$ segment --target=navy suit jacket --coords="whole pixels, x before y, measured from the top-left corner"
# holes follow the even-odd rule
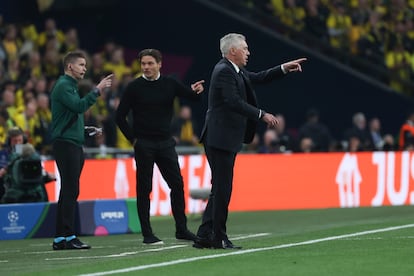
[[[250,143],[254,136],[259,118],[260,111],[257,107],[257,99],[252,84],[259,83],[265,83],[284,76],[280,66],[278,66],[256,73],[247,71],[243,67],[238,74],[233,66],[227,58],[223,58],[215,66],[212,73],[208,98],[208,109],[206,114],[205,123],[201,135],[200,141],[206,145],[212,147],[232,152],[239,152],[243,143]]]

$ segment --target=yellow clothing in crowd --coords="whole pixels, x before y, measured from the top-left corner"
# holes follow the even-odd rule
[[[110,63],[109,62],[104,65],[104,71],[108,72],[112,72],[114,75],[118,80],[122,80],[123,76],[127,74],[131,74],[131,68],[127,66],[123,63],[118,64]]]
[[[333,13],[328,16],[327,21],[327,26],[330,38],[330,43],[332,47],[337,48],[349,48],[349,34],[352,24],[351,16],[338,14]]]
[[[49,40],[48,35],[46,32],[41,32],[38,37],[37,41],[37,45],[40,47],[46,46],[45,45],[48,40]],[[55,36],[57,40],[60,45],[65,41],[65,37],[64,33],[60,30],[56,30],[53,35]]]

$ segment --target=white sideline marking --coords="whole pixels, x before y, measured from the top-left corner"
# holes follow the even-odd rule
[[[38,244],[31,244],[28,246],[34,247],[38,247],[51,246],[52,243],[40,243]]]
[[[178,248],[182,247],[186,247],[188,245],[176,245],[174,246],[165,247],[157,248],[153,248],[140,251],[124,252],[117,254],[106,255],[100,256],[82,256],[70,257],[52,258],[48,258],[44,259],[47,261],[56,260],[66,260],[85,259],[91,259],[110,258],[114,258],[127,256],[131,255],[135,255],[139,253],[148,252],[152,252],[161,251],[165,250]]]
[[[38,251],[28,252],[24,252],[22,253],[26,255],[30,255],[47,254],[56,254],[56,250],[50,250],[46,251]],[[103,248],[116,248],[116,246],[93,246],[94,249]]]
[[[0,260],[0,263],[6,263],[10,261],[7,260]]]
[[[239,240],[251,238],[265,236],[270,235],[270,233],[257,233],[259,234],[255,234],[245,235],[237,237],[231,238],[231,240]]]
[[[120,273],[124,273],[158,267],[168,266],[177,264],[186,263],[207,259],[211,259],[229,256],[234,255],[239,255],[251,253],[271,250],[298,246],[318,243],[328,241],[371,234],[385,232],[407,228],[411,228],[414,227],[414,224],[403,225],[377,229],[364,231],[341,235],[317,239],[294,243],[284,244],[269,247],[250,249],[227,252],[227,253],[216,254],[205,256],[201,256],[176,260],[165,262],[146,265],[142,265],[138,266],[115,270],[86,274],[82,274],[79,276],[95,276],[115,274]]]
[[[167,249],[171,249],[183,247],[185,247],[188,245],[173,245],[175,246],[163,247],[157,248],[147,249],[140,252],[153,252],[162,251]]]
[[[3,254],[10,253],[17,253],[21,251],[18,249],[16,250],[4,250],[0,251],[0,254],[2,254],[5,253]]]
[[[45,254],[49,254],[57,252],[54,250],[49,250],[47,251],[42,251],[38,252],[40,251],[30,252],[23,252],[24,255],[30,255]]]

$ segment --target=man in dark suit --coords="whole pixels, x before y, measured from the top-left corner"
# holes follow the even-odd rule
[[[242,247],[233,245],[226,233],[226,224],[228,213],[228,206],[231,198],[234,164],[237,152],[242,148],[242,144],[251,142],[255,132],[257,122],[262,120],[270,127],[275,127],[277,123],[276,117],[257,107],[257,102],[252,83],[265,83],[284,76],[287,72],[301,71],[301,64],[306,58],[294,60],[258,73],[249,72],[245,68],[249,54],[248,46],[245,37],[240,34],[230,33],[220,39],[220,48],[223,58],[216,65],[213,71],[210,84],[208,108],[204,127],[201,136],[201,140],[204,144],[206,155],[212,172],[212,189],[203,217],[202,222],[197,233],[197,238],[193,246],[197,248],[212,248],[237,249]]]

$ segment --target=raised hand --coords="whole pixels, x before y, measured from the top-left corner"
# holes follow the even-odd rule
[[[300,58],[298,59],[284,63],[285,64],[282,64],[283,67],[286,72],[293,72],[298,71],[302,72],[301,62],[302,63],[304,62],[308,59],[306,58]]]
[[[102,79],[96,87],[101,91],[105,88],[107,88],[111,87],[112,83],[112,78],[114,75],[115,74],[111,74]]]
[[[198,94],[202,93],[204,90],[203,84],[205,81],[203,80],[199,80],[201,81],[198,81],[191,85],[191,89]]]

